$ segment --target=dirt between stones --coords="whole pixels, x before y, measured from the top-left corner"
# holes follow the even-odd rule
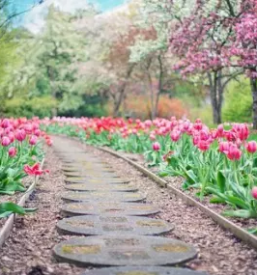
[[[156,206],[161,208],[162,212],[154,217],[157,217],[175,224],[175,230],[166,236],[186,242],[195,246],[199,253],[198,258],[190,262],[188,266],[195,270],[206,271],[210,274],[221,275],[256,275],[257,265],[257,252],[239,241],[228,232],[221,228],[209,218],[196,208],[185,205],[180,199],[171,194],[168,190],[159,188],[155,183],[143,175],[127,163],[110,155],[90,146],[80,144],[79,142],[73,141],[84,149],[112,165],[118,175],[125,177],[129,176],[142,193],[147,194],[147,201],[152,203]],[[45,168],[51,171],[50,175],[46,175],[40,179],[37,190],[28,205],[30,207],[38,207],[38,211],[34,214],[18,218],[14,229],[10,237],[2,249],[0,249],[0,275],[80,275],[84,269],[73,266],[68,264],[58,263],[52,258],[52,250],[53,246],[61,241],[70,238],[67,236],[58,234],[55,226],[57,221],[61,218],[59,212],[60,206],[62,205],[61,194],[64,190],[64,177],[61,170],[61,164],[51,148],[47,148]]]

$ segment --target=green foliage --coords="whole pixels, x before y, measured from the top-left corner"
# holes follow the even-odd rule
[[[56,107],[56,103],[57,103],[54,99],[49,96],[45,96],[43,97],[37,97],[29,99],[30,98],[15,97],[11,100],[7,100],[5,106],[5,115],[9,117],[26,117],[30,118],[34,116],[37,116],[41,118],[47,117],[51,116],[52,109]]]
[[[223,110],[223,115],[224,121],[233,122],[251,122],[252,118],[252,102],[251,89],[249,81],[245,78],[241,76],[240,81],[241,82],[231,81],[229,85],[228,83],[227,91],[225,94],[225,104]]]

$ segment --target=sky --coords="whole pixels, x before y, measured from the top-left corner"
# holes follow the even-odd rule
[[[122,4],[123,2],[124,4],[124,0],[92,0],[89,2],[96,3],[98,6],[99,4],[100,9],[103,11],[109,10]],[[13,3],[17,9],[18,10],[23,10],[32,5],[36,2],[38,2],[41,0],[12,0]],[[76,3],[82,3],[88,2],[85,0],[72,0],[68,1],[69,2],[73,3],[70,5],[76,5]],[[52,2],[51,0],[45,0],[45,2]],[[68,0],[62,0],[64,1],[59,1],[60,2],[68,2],[66,1]],[[54,1],[52,1],[54,2],[59,2],[58,1]]]
[[[78,9],[82,9],[87,5],[88,1],[94,4],[102,11],[108,11],[118,6],[123,4],[126,0],[44,0],[42,4],[36,6],[28,13],[24,14],[21,21],[23,25],[31,31],[35,33],[40,31],[44,25],[44,18],[47,12],[47,8],[52,4],[56,5],[58,7],[62,10],[66,12],[73,12]],[[12,0],[13,5],[16,11],[22,11],[26,10],[34,4],[39,2],[41,0]]]

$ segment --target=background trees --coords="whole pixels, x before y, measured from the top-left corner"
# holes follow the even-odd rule
[[[176,1],[162,0],[132,1],[112,12],[100,13],[89,6],[84,10],[80,10],[75,13],[66,13],[52,5],[47,11],[44,28],[37,34],[9,25],[1,30],[0,42],[1,46],[0,55],[0,96],[2,100],[1,112],[10,116],[20,114],[28,116],[36,115],[43,116],[47,115],[94,116],[110,115],[139,116],[154,118],[161,115],[168,117],[172,115],[186,116],[193,119],[197,116],[204,116],[207,123],[221,123],[223,114],[225,120],[233,120],[233,113],[235,118],[250,121],[251,105],[253,101],[254,127],[257,127],[256,40],[256,3],[252,0],[243,1],[239,0],[201,0]],[[236,96],[241,97],[242,105],[237,105]],[[1,18],[6,18],[2,9]],[[249,100],[250,89],[253,100]]]

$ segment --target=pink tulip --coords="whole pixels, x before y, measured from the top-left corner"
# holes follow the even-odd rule
[[[249,142],[248,142],[246,146],[246,150],[250,153],[255,153],[257,150],[257,143],[255,141],[251,141]]]
[[[11,141],[9,137],[5,136],[4,136],[1,141],[2,146],[4,146],[5,147],[10,145],[11,143]]]
[[[8,128],[10,125],[10,121],[7,119],[3,119],[3,121],[1,123],[1,127],[4,128]]]
[[[241,157],[242,153],[240,149],[237,149],[239,148],[235,145],[231,145],[227,154],[227,156],[230,160],[234,161],[235,160],[239,160]]]
[[[170,136],[172,140],[172,141],[177,142],[180,138],[180,132],[175,130],[171,133],[171,135]]]
[[[197,145],[198,148],[202,151],[207,151],[209,149],[210,145],[208,141],[204,140],[200,140]]]
[[[14,157],[17,153],[17,151],[15,147],[10,147],[8,151],[8,153],[10,157]]]
[[[34,135],[32,135],[29,140],[29,144],[31,145],[35,145],[37,142],[37,137]]]
[[[257,199],[257,186],[256,186],[252,188],[252,195],[254,199]]]
[[[159,143],[160,142],[156,142],[152,144],[152,147],[154,151],[159,151],[161,147]]]
[[[21,129],[22,130],[17,130],[16,134],[15,135],[16,139],[21,142],[26,138],[26,134],[25,130]]]
[[[230,146],[229,142],[220,142],[219,145],[219,151],[222,153],[227,154],[229,151]]]
[[[34,134],[35,135],[38,137],[40,136],[41,132],[39,129],[35,129]]]

